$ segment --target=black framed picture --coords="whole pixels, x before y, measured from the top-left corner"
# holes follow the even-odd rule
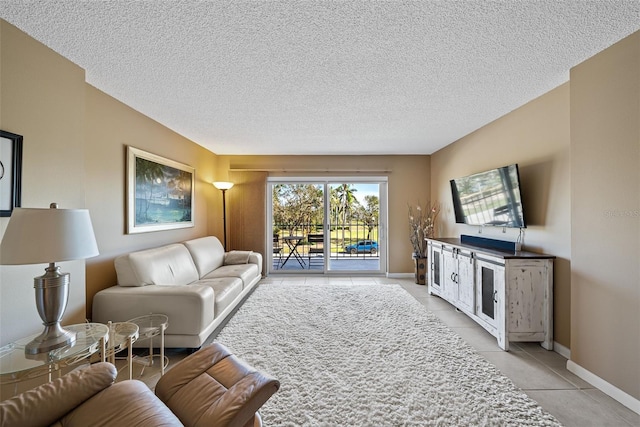
[[[6,131],[0,130],[0,217],[10,217],[14,207],[21,207],[21,182],[22,152],[23,136]]]

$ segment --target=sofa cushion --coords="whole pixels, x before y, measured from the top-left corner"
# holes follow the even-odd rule
[[[213,270],[222,266],[224,261],[225,251],[219,240],[214,235],[191,240],[184,242],[184,245],[190,253],[200,278],[201,278]]]
[[[131,253],[116,258],[115,265],[119,286],[171,285],[186,285],[199,279],[198,271],[191,257],[189,250],[183,244],[172,244],[165,246]]]
[[[223,265],[245,264],[249,263],[250,257],[253,252],[251,251],[241,251],[233,250],[225,253]]]
[[[203,279],[207,279],[229,277],[234,277],[239,278],[243,281],[243,286],[247,286],[257,277],[259,277],[260,273],[257,264],[237,264],[235,265],[228,265],[222,266],[204,276]]]
[[[214,292],[214,313],[216,317],[231,304],[239,294],[240,295],[243,289],[243,283],[241,279],[232,277],[227,277],[223,278],[203,279],[196,282],[199,285],[203,285],[211,287]]]

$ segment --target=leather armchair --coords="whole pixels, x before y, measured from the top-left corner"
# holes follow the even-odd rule
[[[258,410],[279,388],[279,382],[269,376],[257,371],[239,359],[220,343],[214,343],[199,350],[170,369],[158,382],[155,389],[156,394],[186,426],[222,426],[237,427],[262,425]]]
[[[23,393],[13,398],[0,402],[0,427],[29,426],[83,427],[89,425],[99,427],[130,425],[155,427],[164,426],[261,426],[261,420],[257,411],[279,388],[278,381],[253,369],[231,354],[227,348],[218,343],[214,343],[194,353],[176,364],[161,378],[156,386],[156,396],[142,381],[130,380],[114,383],[117,373],[115,367],[108,363],[97,363],[87,368],[70,372],[62,377]]]

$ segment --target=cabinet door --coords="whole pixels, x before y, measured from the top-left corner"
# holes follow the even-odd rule
[[[444,266],[443,279],[443,297],[451,303],[455,304],[457,300],[458,288],[457,280],[458,278],[458,268],[457,249],[445,246],[443,249]]]
[[[547,330],[548,308],[549,299],[548,290],[549,279],[548,260],[510,260],[507,265],[506,275],[507,279],[507,293],[510,297],[507,306],[509,333],[522,334],[530,334],[543,333]]]
[[[442,284],[443,284],[442,272],[443,272],[442,248],[440,245],[430,244],[429,253],[430,262],[429,275],[429,292],[440,296],[443,288]]]
[[[476,262],[476,315],[490,325],[497,328],[500,324],[504,324],[505,286],[505,267],[489,261],[478,259]]]
[[[461,250],[458,254],[458,262],[457,267],[458,274],[457,278],[458,294],[457,296],[459,308],[469,313],[474,313],[475,303],[475,262],[473,253]]]

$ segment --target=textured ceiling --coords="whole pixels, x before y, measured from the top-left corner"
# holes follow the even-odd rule
[[[180,1],[0,1],[0,16],[85,69],[87,82],[217,154],[430,154],[567,81],[570,68],[640,28],[640,0],[626,1],[546,0],[528,1]]]

